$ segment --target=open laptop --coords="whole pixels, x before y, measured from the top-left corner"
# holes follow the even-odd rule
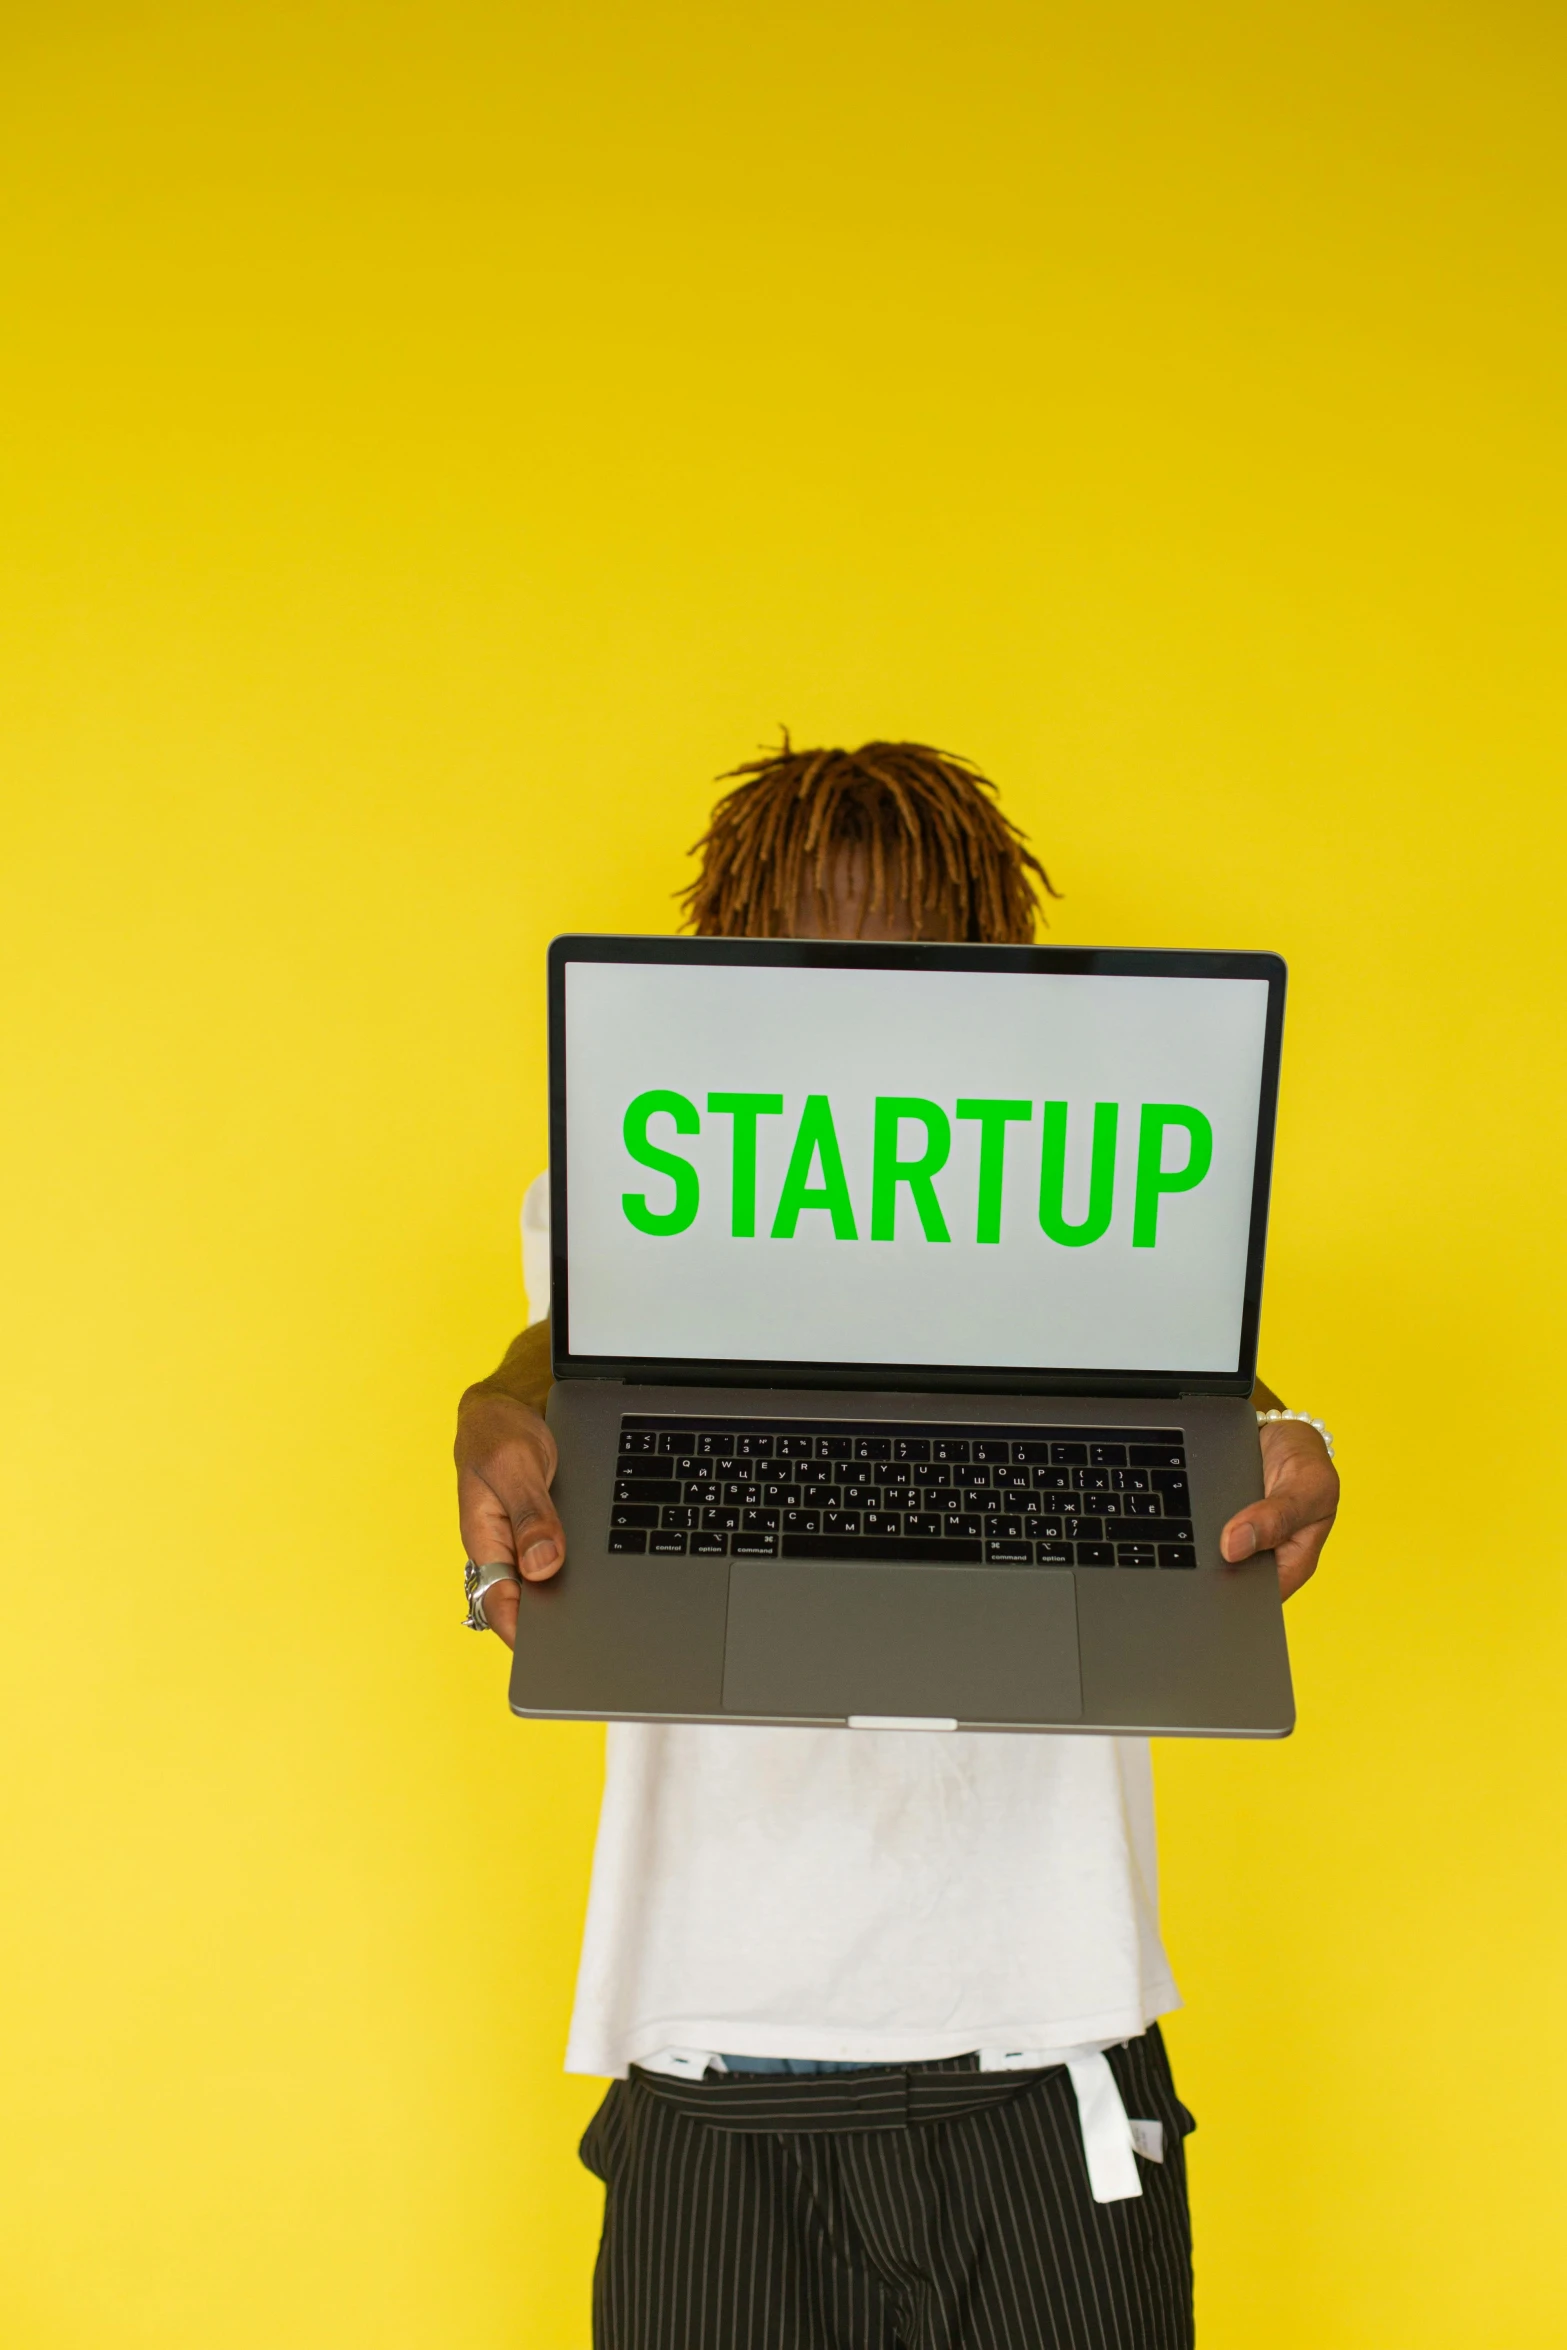
[[[1294,1706],[1273,1556],[1226,1567],[1217,1546],[1224,1521],[1262,1491],[1253,1384],[1285,981],[1282,961],[1267,955],[575,935],[550,947],[553,1428],[568,1559],[555,1580],[523,1588],[510,1697],[519,1715],[885,1727],[1283,1735]]]

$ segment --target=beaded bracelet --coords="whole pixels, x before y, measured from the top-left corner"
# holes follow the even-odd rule
[[[1333,1436],[1320,1419],[1306,1413],[1282,1409],[1272,1409],[1267,1411],[1258,1410],[1255,1415],[1259,1426],[1278,1421],[1296,1421],[1310,1426],[1321,1436],[1331,1461],[1335,1457]]]

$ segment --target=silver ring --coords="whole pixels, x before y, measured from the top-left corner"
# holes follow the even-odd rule
[[[488,1621],[483,1604],[485,1593],[500,1581],[512,1581],[520,1587],[521,1578],[511,1560],[479,1565],[470,1559],[464,1561],[464,1587],[469,1609],[464,1620],[467,1628],[477,1631],[487,1631],[493,1628]]]

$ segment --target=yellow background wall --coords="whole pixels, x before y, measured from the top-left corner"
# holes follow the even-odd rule
[[[540,955],[555,927],[664,927],[718,772],[766,738],[920,734],[986,762],[1065,887],[1055,938],[1281,948],[1294,969],[1265,1371],[1338,1430],[1350,1500],[1324,1576],[1290,1611],[1303,1726],[1287,1746],[1166,1748],[1159,1760],[1170,1942],[1190,2005],[1172,2035],[1189,2101],[1207,2350],[1528,2350],[1565,2341],[1560,1446],[1563,19],[1519,0],[1294,5],[785,0],[772,4],[66,0],[5,15],[0,83],[0,760],[5,792],[3,1901],[0,2338],[22,2350],[583,2350],[597,2193],[572,2156],[597,2090],[558,2071],[600,1766],[597,1733],[509,1720],[499,1654],[460,1633],[449,1411],[521,1320],[515,1206],[544,1153]]]

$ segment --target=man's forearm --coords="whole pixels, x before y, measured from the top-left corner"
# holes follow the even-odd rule
[[[500,1365],[491,1374],[468,1389],[462,1401],[496,1395],[510,1398],[542,1416],[551,1385],[550,1327],[548,1318],[525,1329],[512,1341]]]

